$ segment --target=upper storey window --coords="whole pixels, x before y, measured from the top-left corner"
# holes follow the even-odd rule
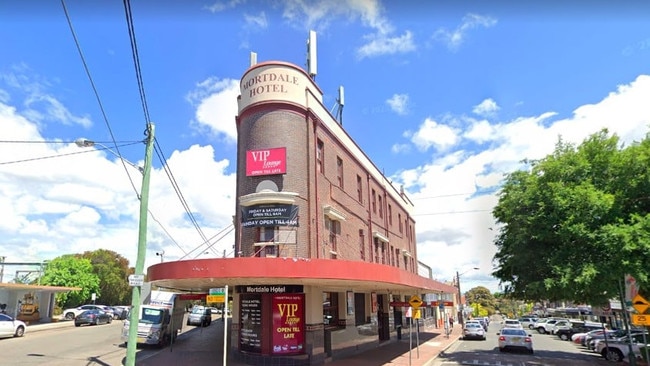
[[[344,188],[343,171],[343,160],[339,157],[337,157],[337,180],[338,186],[342,189]]]
[[[359,202],[363,202],[363,195],[362,180],[361,176],[357,175],[357,192],[358,200]]]
[[[324,142],[319,139],[317,142],[317,155],[316,153],[317,168],[320,173],[324,173],[324,163],[323,165],[324,157]]]

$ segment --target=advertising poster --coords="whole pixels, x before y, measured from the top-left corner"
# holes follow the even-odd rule
[[[304,294],[284,294],[280,295],[274,295],[272,299],[273,315],[273,323],[272,338],[273,342],[272,349],[272,354],[299,354],[304,353]]]
[[[249,176],[284,174],[286,173],[286,148],[282,147],[283,148],[274,148],[262,150],[248,150],[246,153],[246,175]]]
[[[240,330],[239,334],[240,350],[258,353],[261,353],[262,331],[261,323],[262,313],[262,307],[261,294],[246,294],[241,296],[240,303]]]
[[[241,208],[241,219],[242,227],[248,228],[249,227],[287,226],[298,226],[298,222],[299,206],[288,204],[261,204],[263,205],[245,206]]]

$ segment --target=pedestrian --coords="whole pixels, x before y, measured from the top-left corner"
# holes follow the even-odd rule
[[[454,321],[452,317],[449,317],[449,322],[450,328],[453,328],[453,325]]]

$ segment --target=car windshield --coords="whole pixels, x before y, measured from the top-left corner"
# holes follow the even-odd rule
[[[205,313],[205,308],[202,308],[196,307],[192,309],[192,313],[195,314],[201,314]]]
[[[162,323],[162,311],[157,309],[153,309],[145,308],[142,312],[142,317],[141,321],[142,323],[153,324],[157,324]]]
[[[524,330],[516,329],[503,329],[501,333],[503,335],[517,335],[526,336],[526,332]]]
[[[479,328],[480,326],[479,324],[475,323],[468,323],[467,325],[466,323],[466,328]]]

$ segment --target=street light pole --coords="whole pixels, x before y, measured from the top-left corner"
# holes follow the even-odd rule
[[[462,295],[460,283],[460,276],[463,275],[471,270],[476,270],[480,269],[477,267],[473,268],[460,274],[457,270],[456,273],[456,281],[458,292],[459,308],[458,312],[459,322],[462,329],[464,326],[464,305],[462,299]]]
[[[460,284],[460,276],[458,271],[456,271],[456,278],[458,293],[459,306],[458,317],[459,324],[461,325],[461,328],[464,328],[463,304],[462,299],[462,294]]]
[[[150,174],[151,168],[155,126],[148,122],[147,129],[145,157],[141,190],[140,197],[139,230],[137,255],[134,275],[143,275],[146,250],[147,221],[148,217],[148,203],[150,180]],[[140,286],[133,286],[132,293],[132,309],[130,314],[129,333],[125,366],[135,366],[135,359],[137,347],[137,335],[141,301],[141,290]]]

